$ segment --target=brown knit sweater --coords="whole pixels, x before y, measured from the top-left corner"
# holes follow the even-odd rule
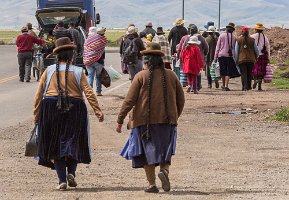
[[[237,64],[248,63],[255,63],[257,59],[257,57],[256,53],[254,49],[255,39],[248,36],[245,41],[245,37],[241,36],[237,39],[238,46],[239,44],[239,48]],[[244,45],[246,45],[246,48],[244,48]]]
[[[162,124],[167,123],[177,125],[177,121],[182,112],[185,103],[184,94],[182,87],[177,77],[173,71],[165,69],[167,84],[167,99],[168,105],[166,113],[165,107],[162,78],[162,73],[161,69],[155,69],[153,72],[152,90],[151,103],[151,111],[149,120],[148,122],[148,94],[149,70],[144,70],[140,72],[135,76],[133,81],[130,87],[126,97],[121,108],[117,121],[119,124],[123,124],[125,118],[130,110],[132,110],[130,120],[130,128],[134,128],[143,125],[145,125],[149,122],[149,124]],[[167,121],[166,114],[168,112],[169,121]]]
[[[68,72],[68,81],[69,79],[67,86],[68,92],[68,96],[83,99],[82,91],[85,95],[89,103],[93,109],[95,113],[96,114],[101,112],[96,96],[90,86],[84,73],[82,73],[80,84],[81,90],[80,89],[78,85],[77,81],[75,77],[74,72]],[[47,76],[47,71],[44,71],[43,75],[41,77],[38,89],[35,96],[34,103],[34,120],[37,121],[40,107],[41,100],[43,99],[43,93],[45,89]],[[57,87],[57,79],[56,74],[55,72],[52,76],[46,95],[47,96],[58,96]],[[66,72],[62,71],[58,74],[60,74],[60,84],[61,88],[64,88],[65,77],[65,73]]]

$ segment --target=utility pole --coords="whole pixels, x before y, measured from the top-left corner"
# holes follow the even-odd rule
[[[221,0],[219,0],[219,10],[218,23],[218,28],[219,32],[220,30],[221,24],[220,26],[221,22],[221,18],[220,20],[221,16],[220,18],[221,12]]]
[[[184,11],[185,13],[184,8],[185,8],[184,4],[184,0],[182,0],[182,18],[184,21]]]

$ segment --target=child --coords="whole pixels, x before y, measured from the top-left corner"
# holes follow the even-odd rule
[[[193,91],[195,95],[196,94],[198,93],[197,90],[197,76],[200,72],[203,66],[204,66],[202,58],[199,47],[198,46],[201,42],[199,41],[197,36],[191,36],[188,42],[186,43],[188,44],[186,48],[184,48],[182,55],[183,69],[183,73],[187,74],[188,89],[187,90],[188,93]]]

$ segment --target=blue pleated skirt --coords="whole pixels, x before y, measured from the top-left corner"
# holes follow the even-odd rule
[[[125,145],[120,154],[123,157],[129,160],[132,160],[132,168],[141,168],[145,165],[149,165],[170,164],[171,162],[171,157],[175,154],[176,146],[177,130],[175,125],[165,124],[156,124],[154,125],[150,125],[150,139],[143,138],[142,135],[147,129],[146,125],[131,129],[130,137],[128,139]]]

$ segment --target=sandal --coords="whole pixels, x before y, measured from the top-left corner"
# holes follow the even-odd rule
[[[67,189],[67,183],[63,182],[64,183],[60,183],[56,188],[58,190],[62,191]]]
[[[144,190],[144,192],[149,193],[158,193],[159,191],[159,189],[155,186],[150,186]]]
[[[170,183],[167,173],[166,173],[163,171],[162,171],[158,173],[158,176],[162,183],[162,187],[165,192],[171,191],[170,190]]]

